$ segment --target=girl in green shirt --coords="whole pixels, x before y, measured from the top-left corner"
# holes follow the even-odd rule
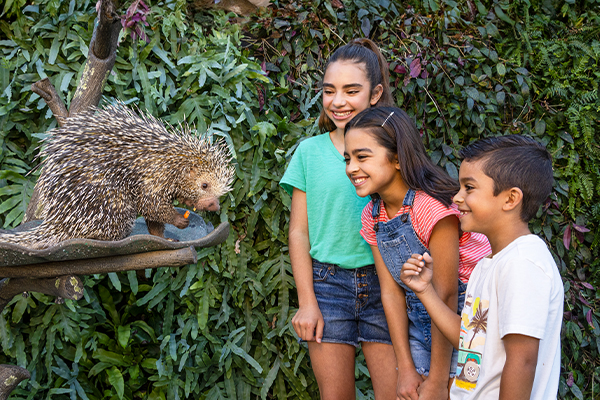
[[[376,399],[395,400],[397,376],[396,362],[381,301],[379,285],[370,249],[359,233],[361,226],[360,214],[368,200],[360,198],[345,173],[344,153],[344,126],[357,114],[368,107],[393,105],[387,64],[376,45],[368,39],[356,39],[336,50],[327,64],[323,81],[323,108],[318,125],[324,133],[303,141],[298,147],[280,183],[292,196],[289,235],[290,258],[298,293],[299,309],[291,321],[300,339],[308,342],[309,354],[322,399],[352,399],[356,397],[354,380],[355,348],[361,345],[372,380]]]

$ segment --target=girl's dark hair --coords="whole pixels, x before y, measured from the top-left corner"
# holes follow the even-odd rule
[[[345,134],[352,129],[358,128],[367,130],[381,146],[387,149],[390,161],[394,161],[396,154],[399,161],[401,177],[408,186],[415,190],[422,190],[448,207],[452,204],[452,199],[459,189],[458,182],[452,178],[441,168],[432,162],[427,154],[416,126],[412,119],[402,110],[396,107],[374,107],[363,110],[345,125]]]
[[[369,78],[371,94],[377,85],[381,84],[383,88],[382,94],[376,106],[393,106],[394,103],[389,84],[389,74],[387,62],[374,42],[366,38],[354,39],[347,44],[337,49],[329,59],[324,70],[326,71],[329,65],[337,61],[350,61],[356,64],[364,64],[366,76]],[[324,132],[330,132],[336,129],[336,125],[326,114],[322,109],[318,122],[319,128]]]

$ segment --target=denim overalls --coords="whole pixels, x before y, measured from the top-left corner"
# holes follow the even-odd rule
[[[431,351],[431,320],[424,306],[413,291],[408,288],[400,279],[400,273],[403,265],[412,254],[422,254],[430,251],[420,240],[414,230],[408,211],[386,222],[379,221],[381,199],[373,199],[372,217],[376,222],[374,227],[377,241],[377,245],[385,264],[395,281],[404,289],[405,293],[409,323],[409,340],[413,361],[418,373],[428,375],[430,367]],[[459,306],[458,312],[459,316],[464,304],[464,297],[466,289],[466,284],[459,281]],[[412,207],[416,193],[413,189],[409,189],[403,201],[403,206]],[[456,369],[457,351],[453,351],[450,377],[453,377]]]

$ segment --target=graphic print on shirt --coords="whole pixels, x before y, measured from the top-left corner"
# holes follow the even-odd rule
[[[474,299],[472,295],[468,293],[462,313],[460,338],[456,378],[455,383],[457,387],[470,391],[476,387],[477,381],[480,374],[480,369],[482,358],[482,354],[486,339],[489,304],[489,300],[482,300],[478,297]]]

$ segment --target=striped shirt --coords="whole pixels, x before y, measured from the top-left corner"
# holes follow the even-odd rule
[[[448,216],[461,214],[454,203],[448,208],[434,198],[421,191],[416,191],[413,207],[402,207],[396,214],[394,218],[408,211],[415,232],[420,241],[428,248],[431,234],[437,222]],[[485,235],[478,233],[462,232],[459,242],[459,279],[463,282],[468,282],[470,275],[478,261],[491,253],[491,247]],[[367,243],[377,247],[376,234],[373,228],[375,222],[372,217],[373,202],[369,202],[363,210],[361,215],[362,227],[360,233]],[[383,201],[381,203],[379,221],[384,222],[389,221]]]

